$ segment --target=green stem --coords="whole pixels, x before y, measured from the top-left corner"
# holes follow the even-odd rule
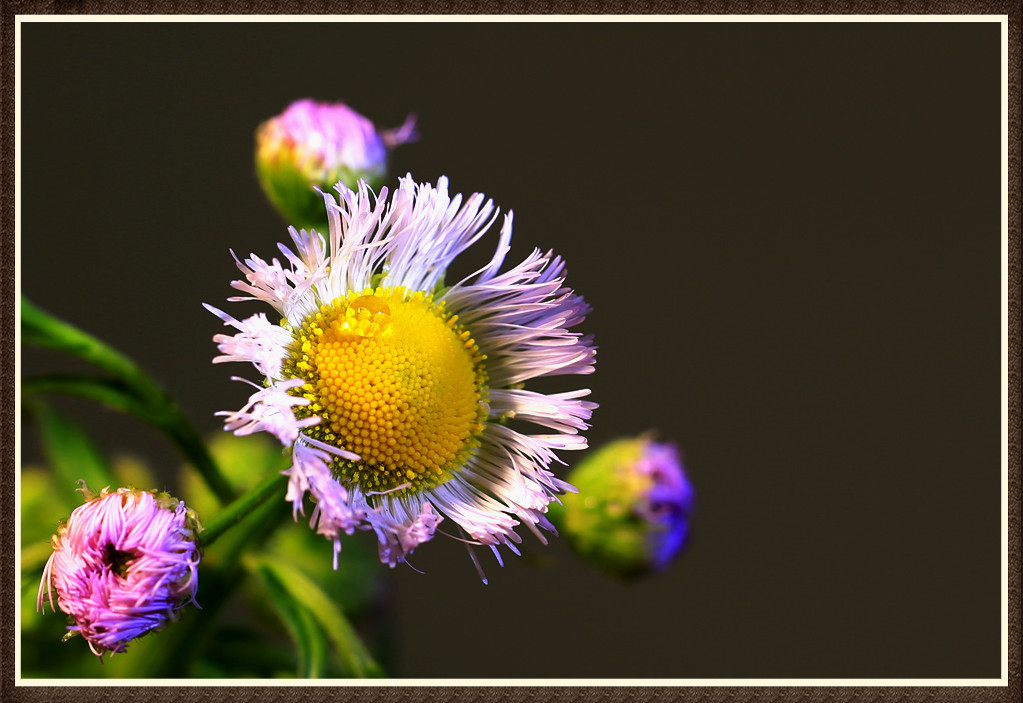
[[[23,297],[21,303],[21,329],[23,343],[51,348],[72,354],[110,373],[141,402],[138,415],[143,415],[172,439],[186,457],[195,467],[222,504],[226,504],[235,498],[236,494],[230,483],[223,476],[205,444],[169,395],[130,359],[89,334],[43,311]],[[70,387],[62,388],[58,383],[53,390],[75,391]]]
[[[200,532],[197,540],[200,547],[208,547],[222,534],[271,497],[283,493],[283,489],[287,481],[287,476],[282,474],[272,474],[220,512],[209,525]]]
[[[163,429],[176,443],[223,505],[228,504],[237,494],[235,490],[223,475],[205,443],[184,416],[178,411]]]

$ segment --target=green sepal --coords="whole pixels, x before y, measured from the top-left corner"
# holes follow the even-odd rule
[[[256,172],[259,183],[268,200],[287,223],[301,229],[313,229],[324,235],[328,230],[328,219],[323,195],[313,188],[318,188],[324,193],[333,193],[333,188],[339,181],[355,190],[361,178],[372,189],[377,192],[384,182],[386,170],[373,171],[355,170],[341,166],[328,173],[313,173],[311,168],[303,168],[294,161],[294,154],[286,149],[267,156],[256,155]]]
[[[326,234],[328,223],[323,196],[316,192],[304,173],[300,172],[290,161],[283,159],[266,160],[257,158],[256,165],[257,178],[268,200],[286,222],[300,229],[313,229]]]
[[[651,527],[634,509],[640,495],[649,488],[650,479],[627,469],[641,457],[646,438],[616,440],[593,452],[577,465],[566,479],[578,489],[578,494],[568,494],[561,497],[564,506],[552,505],[548,516],[578,554],[586,561],[609,575],[626,580],[637,578],[649,572]]]

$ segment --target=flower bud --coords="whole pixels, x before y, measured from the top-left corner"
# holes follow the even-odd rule
[[[393,130],[377,131],[372,122],[343,103],[322,103],[307,99],[294,102],[282,114],[263,123],[256,132],[256,164],[259,181],[268,198],[289,223],[299,228],[326,228],[322,197],[313,188],[329,191],[339,180],[354,190],[361,178],[373,189],[378,189],[386,179],[388,150],[416,139],[414,116],[409,116],[403,126]]]
[[[86,502],[75,510],[52,538],[53,552],[45,567],[37,598],[37,611],[44,608],[44,593],[55,612],[53,590],[57,593],[59,608],[70,617],[67,638],[77,634],[83,636],[94,653],[101,658],[104,652],[123,653],[131,640],[176,620],[182,607],[195,599],[200,554],[195,540],[201,527],[195,514],[180,501],[167,494],[123,488],[111,492],[108,487],[95,496],[81,483]]]
[[[647,434],[636,438],[620,439],[607,444],[584,459],[567,478],[580,492],[562,497],[563,506],[554,511],[552,519],[582,557],[599,568],[617,577],[629,579],[665,569],[685,545],[694,498],[694,491],[685,474],[677,448],[673,443],[656,443]]]

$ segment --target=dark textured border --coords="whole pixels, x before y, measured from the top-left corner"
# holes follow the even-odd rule
[[[0,696],[1,701],[101,701],[109,697],[183,701],[238,700],[282,701],[329,700],[340,694],[331,687],[70,687],[14,687],[14,569],[15,559],[14,528],[14,353],[15,260],[14,137],[15,14],[199,14],[352,13],[477,14],[701,14],[996,14],[1009,16],[1008,43],[1008,341],[1008,470],[1008,622],[1009,626],[1008,687],[790,687],[768,688],[724,687],[559,688],[347,687],[342,694],[347,701],[527,701],[551,699],[617,701],[686,699],[705,701],[837,700],[936,701],[963,702],[1020,700],[1020,289],[1020,11],[1017,2],[896,0],[780,1],[615,0],[424,0],[402,3],[392,0],[358,0],[351,2],[280,0],[121,0],[107,3],[102,0],[3,0],[0,60],[2,64],[0,180],[0,283],[3,293],[0,309],[0,417],[1,499],[0,530]]]

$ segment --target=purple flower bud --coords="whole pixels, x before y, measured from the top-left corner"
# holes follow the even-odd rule
[[[625,579],[635,578],[667,568],[686,544],[695,495],[675,444],[657,442],[647,434],[632,438],[622,438],[605,445],[580,462],[568,478],[578,489],[578,494],[565,496],[562,505],[554,509],[555,522],[585,559],[606,572]]]
[[[314,186],[328,193],[339,181],[357,189],[360,178],[373,188],[379,188],[386,180],[389,149],[417,140],[414,115],[410,115],[402,126],[395,129],[378,131],[372,122],[343,103],[325,103],[307,99],[294,102],[281,114],[261,124],[256,132],[256,167],[261,186],[271,202],[291,225],[326,228],[322,196],[314,192]]]
[[[200,527],[193,511],[187,509],[184,503],[166,494],[122,488],[110,493],[109,487],[94,497],[82,483],[87,502],[75,510],[52,538],[53,552],[45,567],[37,598],[37,610],[43,610],[46,595],[55,612],[53,590],[58,594],[57,606],[71,618],[68,637],[79,634],[85,638],[93,652],[101,658],[105,652],[124,652],[131,640],[176,620],[180,609],[195,598],[200,554],[195,542]]]
[[[649,544],[651,548],[650,556],[654,570],[664,570],[685,545],[694,498],[694,491],[684,472],[682,461],[677,448],[673,443],[661,443],[646,441],[643,446],[643,452],[632,468],[638,475],[648,477],[650,482],[645,492],[636,503],[634,510],[653,527]]]

